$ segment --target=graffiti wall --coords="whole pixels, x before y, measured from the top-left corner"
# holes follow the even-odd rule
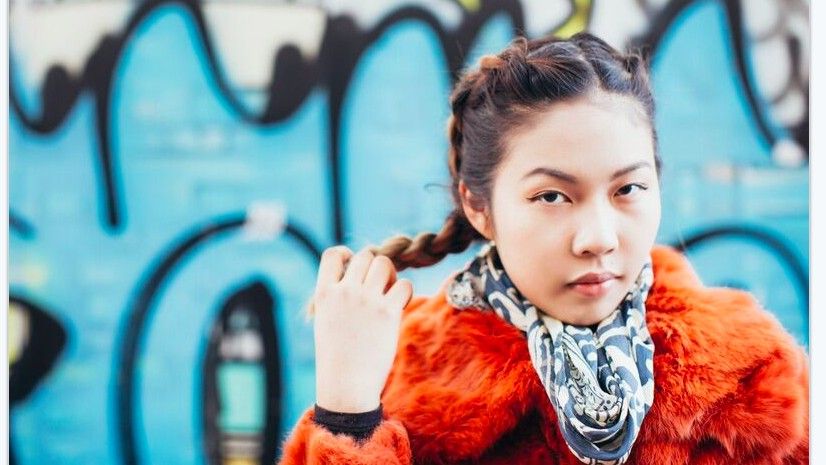
[[[517,32],[533,37],[590,30],[618,47],[641,47],[651,56],[663,161],[663,220],[658,241],[685,249],[706,284],[749,289],[799,341],[808,346],[808,170],[809,2],[802,0],[544,0],[540,1],[412,0],[407,2],[170,0],[12,1],[10,7],[10,119],[9,126],[10,271],[9,342],[11,461],[18,464],[271,464],[285,435],[315,398],[312,326],[300,313],[313,288],[320,251],[339,242],[356,249],[398,233],[438,231],[450,208],[444,125],[449,112],[447,96],[459,72],[482,55],[503,48]],[[477,251],[476,247],[430,268],[404,271],[418,294],[431,294],[450,271],[460,267]]]

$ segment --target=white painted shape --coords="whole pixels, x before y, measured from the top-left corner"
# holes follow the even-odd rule
[[[251,203],[247,209],[246,221],[243,227],[243,237],[248,240],[270,240],[274,239],[283,232],[286,227],[287,219],[286,221],[287,214],[285,205],[279,201],[257,201]]]
[[[648,21],[643,10],[633,0],[614,0],[610,1],[598,1],[594,3],[589,31],[601,38],[619,50],[625,50],[627,43],[632,37],[645,31],[648,25]]]
[[[775,162],[778,165],[785,168],[797,168],[803,166],[805,162],[805,152],[795,141],[787,138],[785,138],[776,142],[772,149],[772,157]]]
[[[525,21],[525,29],[530,37],[539,37],[551,32],[561,26],[573,12],[573,8],[570,1],[566,0],[525,0],[521,2],[524,13]]]
[[[66,68],[71,75],[78,76],[92,53],[106,34],[116,34],[121,32],[133,8],[133,2],[122,0],[109,0],[98,2],[66,2],[46,4],[32,4],[32,2],[16,2],[10,6],[9,19],[10,52],[16,64],[21,67],[21,77],[26,85],[32,87],[40,87],[48,70],[52,65],[59,64]]]
[[[771,100],[780,95],[787,80],[792,71],[790,57],[783,36],[777,35],[752,47],[752,62],[754,67],[754,71],[762,94],[766,100]]]
[[[327,0],[319,2],[312,2],[304,1],[303,4],[316,4],[324,8],[330,16],[346,15],[352,17],[358,26],[364,30],[370,30],[383,19],[402,7],[417,6],[433,14],[447,30],[452,30],[458,27],[464,15],[464,10],[459,4],[446,0],[411,0],[401,3],[396,0],[377,0],[371,1],[341,0]]]
[[[786,95],[778,102],[771,107],[771,115],[783,125],[789,126],[801,121],[807,108],[808,103],[800,90],[793,90]]]
[[[279,49],[288,44],[295,45],[306,60],[314,60],[318,57],[326,23],[326,13],[321,9],[312,6],[263,3],[227,2],[210,2],[203,4],[202,9],[211,35],[210,39],[217,52],[219,61],[232,85],[252,90],[260,90],[266,87],[270,80],[273,70],[273,61]]]
[[[750,38],[754,38],[766,35],[776,23],[780,14],[778,3],[781,3],[777,0],[749,0],[747,3],[743,1],[742,9],[744,22]]]
[[[259,335],[252,331],[244,331],[229,336],[222,340],[219,347],[219,351],[222,358],[227,359],[239,359],[249,361],[253,361],[262,360],[264,351],[263,343]]]

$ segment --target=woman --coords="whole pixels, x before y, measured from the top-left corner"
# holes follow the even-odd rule
[[[808,462],[808,358],[791,336],[749,294],[737,290],[704,288],[685,257],[672,248],[654,244],[660,220],[660,163],[653,121],[654,105],[644,61],[636,54],[623,55],[593,35],[581,33],[568,40],[516,38],[501,54],[482,57],[479,68],[462,76],[451,96],[449,164],[455,208],[438,234],[391,238],[378,248],[366,248],[354,254],[344,246],[331,247],[323,253],[313,300],[317,365],[317,404],[306,411],[284,444],[281,463],[502,464],[709,464],[714,463],[787,464]],[[487,241],[476,257],[446,279],[434,297],[413,297],[410,281],[396,278],[396,270],[432,265],[451,253],[463,252],[475,240]]]

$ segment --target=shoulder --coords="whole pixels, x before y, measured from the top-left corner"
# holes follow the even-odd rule
[[[679,355],[684,362],[694,364],[703,364],[702,354],[715,354],[714,368],[724,371],[737,370],[758,360],[767,360],[777,352],[799,351],[800,347],[794,339],[782,326],[774,315],[763,307],[751,293],[734,288],[708,287],[701,282],[686,256],[672,248],[658,245],[652,255],[654,262],[654,283],[646,301],[647,321],[650,330],[658,336],[660,343],[657,347],[663,355],[670,354]]]
[[[772,314],[761,306],[751,294],[737,289],[704,287],[684,254],[665,246],[657,246],[652,253],[654,264],[654,283],[646,303],[648,325],[655,347],[655,401],[650,414],[652,426],[668,427],[678,439],[696,441],[731,457],[740,457],[756,454],[785,454],[808,439],[808,358],[803,350]]]
[[[431,296],[414,296],[404,310],[401,323],[396,364],[403,364],[410,372],[420,370],[431,381],[449,390],[461,383],[455,378],[459,373],[469,371],[468,366],[477,364],[474,376],[478,384],[484,382],[486,373],[490,371],[490,380],[495,379],[501,366],[518,361],[529,361],[529,355],[522,334],[493,313],[470,309],[458,310],[448,302],[443,288]]]

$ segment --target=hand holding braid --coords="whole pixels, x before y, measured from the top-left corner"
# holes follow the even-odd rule
[[[396,278],[396,273],[390,260],[386,257],[374,255],[367,247],[355,254],[344,245],[327,248],[322,255],[315,292],[313,296],[316,369],[316,404],[324,409],[336,412],[355,413],[372,411],[379,406],[380,396],[396,353],[401,314],[412,297],[413,289],[409,280]]]

